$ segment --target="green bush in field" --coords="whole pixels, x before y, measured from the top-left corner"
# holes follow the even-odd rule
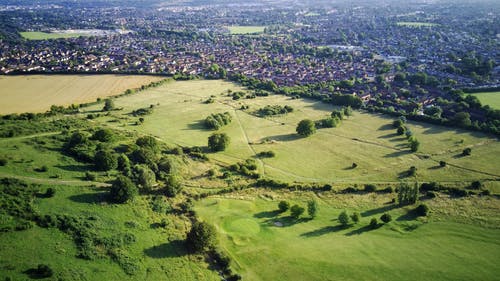
[[[415,210],[417,214],[417,215],[422,216],[427,216],[429,212],[430,211],[428,206],[424,204],[420,204],[420,206],[419,204]]]
[[[313,200],[312,200],[308,202],[308,206],[307,207],[308,213],[311,218],[315,218],[317,214],[319,208],[318,205],[317,201]]]
[[[354,212],[351,216],[351,220],[356,224],[360,221],[360,217],[361,217],[359,213],[358,212]]]
[[[227,147],[229,145],[230,139],[228,135],[224,133],[216,133],[211,135],[208,139],[208,146],[211,151],[215,152],[220,151],[224,151]]]
[[[293,205],[290,209],[291,215],[294,219],[298,219],[304,212],[306,210],[302,207],[298,205]]]
[[[384,223],[388,223],[388,222],[392,221],[392,216],[390,214],[386,213],[384,213],[380,218]]]
[[[350,220],[350,218],[346,211],[344,211],[339,214],[338,219],[341,224],[341,225],[346,226],[349,224]]]
[[[125,203],[133,199],[138,193],[137,187],[135,185],[129,178],[121,175],[119,175],[113,183],[110,192],[109,196],[111,201],[117,203]]]
[[[283,200],[279,202],[278,207],[281,213],[282,212],[286,212],[290,207],[290,206],[289,202]]]
[[[316,131],[315,123],[311,120],[307,119],[303,119],[305,120],[300,121],[298,125],[297,126],[296,131],[299,135],[307,137],[315,133]]]

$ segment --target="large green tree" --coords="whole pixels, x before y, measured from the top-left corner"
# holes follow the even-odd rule
[[[188,247],[190,248],[195,252],[201,252],[205,251],[209,249],[215,245],[216,235],[215,228],[211,225],[205,222],[201,222],[197,221],[193,225],[190,231],[187,236],[186,242]]]

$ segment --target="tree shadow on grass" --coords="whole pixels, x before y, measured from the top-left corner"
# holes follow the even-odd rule
[[[290,133],[292,134],[287,134],[279,135],[269,136],[261,140],[261,142],[267,141],[266,140],[287,142],[288,141],[295,141],[304,138],[304,137],[294,133]]]
[[[345,234],[347,236],[359,235],[364,233],[370,231],[374,230],[380,226],[375,227],[375,228],[369,225],[362,227],[351,231]]]
[[[292,226],[296,224],[307,222],[313,219],[311,218],[300,218],[296,219],[291,216],[285,216],[287,217],[276,218],[265,220],[264,223],[270,226],[283,227],[288,227]]]
[[[158,245],[144,250],[144,252],[148,257],[157,259],[166,258],[182,257],[189,254],[185,246],[185,242],[182,240],[175,240],[169,242]]]
[[[377,138],[381,138],[388,139],[393,138],[399,136],[397,133],[390,133],[392,134],[382,135],[384,136],[380,136]]]
[[[299,235],[302,237],[308,237],[308,238],[312,237],[316,237],[324,235],[333,232],[337,232],[346,229],[347,227],[342,225],[338,225],[336,226],[328,226],[315,230],[308,232],[306,232]]]
[[[376,215],[378,214],[387,212],[397,208],[398,206],[394,204],[390,205],[389,205],[373,209],[365,211],[366,212],[361,213],[362,216],[365,217]]]
[[[58,168],[66,171],[75,172],[85,172],[93,169],[93,165],[56,165],[53,167]]]
[[[68,199],[69,199],[74,202],[79,203],[94,204],[98,204],[106,201],[107,197],[107,192],[98,192],[94,193],[87,193],[69,196]]]
[[[400,150],[402,151],[397,151],[384,155],[385,158],[391,158],[403,156],[411,153],[409,152],[411,151],[404,150]]]
[[[393,125],[391,124],[386,124],[381,126],[377,129],[380,131],[385,130],[391,130],[395,129]]]
[[[276,210],[272,211],[265,211],[258,213],[254,214],[254,217],[257,218],[269,218],[278,216],[282,212],[279,210]]]
[[[204,120],[199,120],[188,124],[186,129],[184,130],[196,130],[208,131],[212,130],[208,128],[207,127]]]
[[[418,216],[417,212],[415,210],[411,210],[406,213],[407,214],[402,215],[395,220],[398,221],[411,221],[415,220]]]

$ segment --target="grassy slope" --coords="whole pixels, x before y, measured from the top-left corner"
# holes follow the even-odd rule
[[[137,88],[153,81],[161,80],[161,77],[145,76],[103,75],[31,75],[27,76],[8,76],[0,77],[0,87],[2,91],[0,98],[0,114],[30,112],[43,112],[49,109],[51,105],[64,105],[77,104],[94,101],[99,97],[103,98],[109,96],[117,95],[122,93],[127,89]]]
[[[265,174],[281,180],[294,181],[353,182],[393,182],[399,180],[398,175],[412,166],[417,166],[418,181],[447,181],[451,182],[498,178],[481,172],[498,174],[497,167],[490,164],[500,153],[500,145],[498,141],[482,134],[411,122],[408,125],[421,143],[421,152],[417,155],[409,153],[405,139],[396,135],[391,125],[392,119],[384,116],[357,112],[346,120],[337,128],[318,130],[318,133],[308,138],[298,138],[295,133],[296,124],[302,119],[307,118],[317,120],[328,116],[334,107],[319,102],[307,100],[292,100],[283,96],[274,96],[234,101],[229,97],[222,95],[228,89],[235,90],[240,89],[232,84],[220,81],[190,81],[172,83],[146,92],[142,94],[124,97],[116,100],[116,105],[125,109],[121,112],[116,112],[113,117],[101,121],[124,118],[121,122],[106,123],[119,128],[135,130],[154,135],[170,143],[191,146],[206,146],[207,138],[213,131],[204,129],[202,122],[205,117],[212,113],[229,111],[233,116],[233,122],[219,131],[227,133],[231,138],[231,144],[225,152],[210,155],[216,160],[228,163],[233,163],[254,156],[256,152],[271,150],[276,152],[276,158],[262,160],[261,172],[265,168]],[[263,119],[250,115],[254,110],[269,104],[289,104],[296,110],[288,115]],[[151,104],[158,104],[151,115],[145,117],[144,125],[134,126],[135,120],[126,114],[140,107],[147,107]],[[469,157],[457,157],[465,147],[473,147],[473,155]],[[439,160],[444,160],[455,165],[437,169]],[[216,102],[212,104],[202,103],[212,95],[216,95]],[[245,111],[238,110],[242,104],[250,105],[250,109]],[[357,169],[349,169],[353,162],[359,164]],[[462,167],[477,169],[480,173],[462,169]],[[421,158],[422,154],[432,155],[430,159]]]
[[[71,38],[75,38],[81,36],[87,36],[89,35],[78,33],[57,33],[37,32],[20,32],[20,35],[24,38],[30,40],[45,40],[50,39]]]
[[[487,92],[470,94],[475,96],[480,100],[483,105],[488,105],[493,108],[496,109],[500,109],[500,92],[496,91],[498,92]]]
[[[129,205],[109,205],[102,201],[105,190],[100,188],[68,186],[56,186],[56,197],[45,199],[36,199],[35,205],[41,214],[68,214],[74,216],[97,217],[97,233],[105,237],[127,232],[136,235],[137,241],[125,249],[133,258],[139,260],[140,272],[136,275],[130,276],[126,275],[117,263],[111,261],[107,258],[88,261],[76,258],[76,249],[71,237],[53,228],[47,229],[36,227],[27,231],[4,233],[0,233],[0,262],[4,265],[0,269],[0,276],[10,276],[17,280],[21,280],[27,276],[22,273],[26,269],[35,267],[40,263],[49,264],[54,270],[56,276],[62,277],[66,280],[136,280],[140,279],[149,280],[219,280],[215,272],[208,270],[205,263],[186,253],[184,248],[180,241],[184,239],[183,234],[187,227],[184,221],[174,216],[154,213],[143,196]],[[152,223],[158,223],[162,219],[167,219],[170,225],[165,229],[152,227]],[[134,228],[126,227],[124,223],[133,221],[138,225]]]
[[[336,218],[343,207],[330,205],[335,201],[321,201],[319,216],[314,220],[288,225],[289,218],[272,212],[277,209],[277,201],[248,198],[228,199],[215,198],[203,200],[196,208],[202,218],[216,225],[219,232],[222,245],[231,255],[234,260],[233,266],[242,272],[245,279],[254,280],[495,280],[500,272],[495,262],[500,257],[499,230],[448,222],[407,222],[402,219],[376,230],[367,230],[363,227],[368,224],[370,217],[363,217],[359,226],[346,229],[339,227]],[[381,213],[376,208],[368,212],[358,211],[378,218]],[[286,222],[284,227],[278,227],[272,224],[276,221]],[[398,218],[402,211],[391,211],[394,218]],[[351,202],[349,212],[357,205]],[[404,231],[407,227],[416,229],[412,231]]]

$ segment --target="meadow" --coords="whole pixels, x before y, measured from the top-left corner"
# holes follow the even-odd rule
[[[449,214],[444,221],[437,215],[415,220],[413,216],[408,216],[405,209],[392,209],[385,204],[386,197],[374,194],[349,196],[341,195],[329,198],[312,194],[284,194],[265,191],[257,191],[223,198],[216,197],[202,200],[195,208],[199,216],[204,220],[215,225],[219,234],[220,246],[229,252],[233,261],[232,266],[242,274],[244,280],[495,280],[500,272],[496,263],[500,255],[500,247],[498,243],[499,228],[483,228],[473,224],[464,224],[452,222]],[[297,203],[305,206],[306,198],[315,198],[319,203],[319,214],[313,221],[306,215],[297,220],[292,219],[289,212],[280,214],[277,207],[279,200],[286,199],[293,204]],[[356,210],[363,216],[358,224],[343,228],[337,220],[338,214],[344,210],[351,214]],[[368,223],[371,218],[379,218],[383,212],[391,213],[393,221],[376,229],[369,228]],[[442,199],[448,202],[448,210],[453,199]],[[431,208],[438,209],[429,201]]]
[[[51,105],[66,105],[85,103],[96,101],[97,98],[103,98],[120,94],[129,89],[138,88],[151,82],[161,80],[161,77],[132,75],[131,76],[119,75],[25,75],[21,76],[4,76],[0,77],[0,88],[3,91],[0,95],[0,114],[4,114],[30,112],[44,112],[50,109]]]
[[[265,26],[229,26],[226,28],[228,28],[231,34],[239,35],[252,34],[256,34],[263,33],[265,28]]]
[[[500,92],[499,91],[495,92],[486,92],[470,94],[476,96],[480,101],[482,105],[488,105],[493,108],[496,109],[500,109]]]
[[[404,173],[412,166],[417,167],[417,176],[408,180],[449,182],[453,183],[476,180],[490,181],[496,189],[499,175],[496,165],[491,165],[500,153],[500,145],[496,139],[483,134],[408,121],[408,126],[421,143],[419,153],[410,153],[406,139],[396,134],[396,130],[391,125],[393,119],[382,115],[355,111],[353,116],[346,118],[338,128],[320,129],[315,135],[307,138],[298,137],[295,131],[297,123],[303,119],[318,120],[327,117],[335,107],[314,100],[294,99],[278,95],[248,99],[234,100],[226,93],[245,90],[226,81],[201,81],[173,82],[137,95],[126,96],[115,100],[116,106],[124,109],[99,120],[108,126],[152,135],[170,144],[207,147],[207,137],[215,131],[204,128],[203,121],[211,113],[229,112],[233,117],[233,122],[219,130],[228,134],[232,142],[225,152],[210,154],[210,158],[229,165],[249,158],[255,158],[259,152],[272,150],[277,157],[258,160],[261,174],[283,181],[343,183],[395,183],[404,178]],[[288,105],[294,108],[293,113],[265,118],[258,117],[253,113],[264,105]],[[137,127],[136,120],[129,114],[135,109],[148,107],[154,106],[153,113],[144,117],[146,121]],[[460,157],[461,151],[467,147],[472,147],[473,153],[468,157]],[[451,165],[439,169],[439,161],[445,161]],[[100,109],[95,105],[84,110],[90,112]],[[214,103],[204,103],[212,96]],[[241,110],[242,105],[249,106],[249,109]],[[352,169],[352,163],[356,163],[359,167]]]

